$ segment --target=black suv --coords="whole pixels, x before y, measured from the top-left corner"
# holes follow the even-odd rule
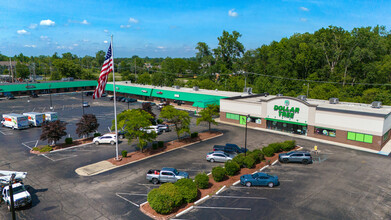
[[[214,151],[223,151],[227,153],[242,153],[246,152],[244,148],[241,148],[235,144],[233,144],[227,143],[225,146],[221,145],[214,145],[213,150]]]

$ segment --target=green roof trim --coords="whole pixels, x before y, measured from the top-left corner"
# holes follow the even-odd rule
[[[284,123],[294,124],[298,125],[307,126],[307,124],[298,122],[290,121],[281,120],[277,119],[269,118],[264,118],[267,120],[279,122]]]
[[[205,108],[209,105],[216,104],[218,105],[219,104],[219,100],[213,99],[209,99],[211,100],[204,100],[193,102],[195,103],[191,106],[196,107]]]
[[[151,93],[153,89],[149,88],[136,87],[121,85],[116,85],[116,92],[132,94],[137,95],[147,96],[151,96]],[[113,85],[111,84],[106,84],[106,86],[105,90],[109,91],[113,91]]]
[[[25,91],[38,90],[55,89],[66,88],[79,87],[92,86],[96,86],[98,81],[94,80],[89,80],[83,81],[85,80],[81,81],[67,81],[61,82],[63,81],[55,82],[43,82],[25,83],[27,82],[21,83],[17,83],[5,85],[0,85],[0,91],[3,92],[10,92]]]

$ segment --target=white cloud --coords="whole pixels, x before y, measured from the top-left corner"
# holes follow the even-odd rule
[[[75,47],[79,46],[79,44],[73,44],[74,48]]]
[[[85,39],[81,40],[84,42],[89,42],[91,40]]]
[[[36,45],[24,45],[24,47],[32,48],[36,48]]]
[[[109,33],[109,32],[106,28],[104,31],[105,33]]]
[[[17,33],[21,35],[25,35],[30,33],[23,29],[21,30],[17,30]]]
[[[54,26],[55,24],[55,22],[49,19],[45,20],[41,20],[40,25],[43,26]]]
[[[83,20],[81,23],[81,24],[85,24],[86,25],[90,24],[87,20]]]
[[[305,18],[300,18],[300,21],[305,22],[308,20]]]
[[[136,24],[140,21],[136,19],[131,17],[130,19],[129,17],[129,23],[134,23]]]
[[[31,24],[30,24],[28,28],[31,29],[35,29],[37,26],[37,24],[33,23]]]
[[[120,28],[130,28],[132,26],[128,24],[129,25],[120,25]]]
[[[109,42],[105,40],[104,43],[107,44]]]
[[[309,9],[305,7],[300,7],[299,9],[303,11],[309,11]]]
[[[229,9],[228,15],[232,17],[237,17],[238,15],[237,11],[236,13],[235,10],[236,9],[231,9],[230,11]]]
[[[165,47],[161,46],[157,46],[158,49],[165,49]]]
[[[46,36],[42,36],[44,35],[40,36],[40,39],[42,40],[46,40],[50,39]]]
[[[63,46],[58,46],[55,48],[60,49],[65,49],[67,47]]]

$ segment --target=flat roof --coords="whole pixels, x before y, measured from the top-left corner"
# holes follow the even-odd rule
[[[119,81],[121,82],[116,82],[116,85],[128,86],[153,89],[158,89],[170,91],[180,92],[193,93],[209,95],[227,97],[233,97],[242,95],[244,93],[238,92],[225,91],[217,90],[213,90],[199,89],[198,91],[194,91],[193,88],[181,87],[178,89],[172,87],[160,86],[145,85],[133,83],[131,83],[127,81]],[[110,82],[108,82],[108,84],[113,84]]]
[[[330,104],[328,100],[308,99],[304,102],[306,102],[310,105],[315,105],[318,110],[333,111],[338,112],[346,112],[344,113],[352,112],[371,113],[375,115],[376,114],[385,116],[391,113],[391,106],[383,105],[379,108],[372,108],[370,104],[359,103],[347,102],[340,102],[337,104]],[[263,101],[267,101],[274,98],[278,97],[274,95],[270,95],[266,96],[258,94],[254,94],[249,96],[235,97],[230,100],[247,103],[260,103]],[[280,96],[280,98],[292,98],[297,99],[296,97]]]

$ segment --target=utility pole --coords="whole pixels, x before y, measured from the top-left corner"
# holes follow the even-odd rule
[[[14,76],[12,68],[12,64],[11,57],[9,58],[10,62],[10,68],[11,72],[10,70],[12,81],[13,84],[14,82]]]
[[[135,68],[135,78],[136,80],[134,81],[137,81],[137,75],[136,62],[136,57],[134,62]]]
[[[12,184],[15,177],[15,172],[11,177],[9,182],[9,186],[10,200],[10,206],[11,210],[10,210],[12,213],[12,220],[15,220],[16,219],[14,205],[14,200],[13,191]]]
[[[84,100],[83,91],[81,91],[82,101],[82,110],[84,116]]]

